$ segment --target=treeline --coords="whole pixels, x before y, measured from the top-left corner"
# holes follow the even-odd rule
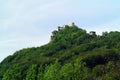
[[[69,63],[62,65],[56,60],[53,64],[47,65],[39,65],[33,64],[30,66],[29,67],[26,71],[27,71],[25,75],[23,76],[21,78],[21,75],[23,75],[23,71],[22,73],[18,67],[21,67],[17,65],[15,66],[14,66],[6,71],[6,72],[3,76],[2,80],[119,80],[120,78],[119,79],[120,73],[119,71],[120,67],[120,62],[116,62],[116,63],[112,61],[110,61],[106,64],[105,65],[101,64],[95,66],[94,68],[90,68],[86,66],[86,63],[79,60],[77,60],[74,62]]]
[[[0,80],[119,80],[120,78],[120,32],[116,31],[112,32],[105,32],[104,31],[102,35],[95,35],[97,34],[90,35],[84,30],[79,28],[76,26],[71,27],[67,26],[64,29],[59,31],[52,39],[49,43],[43,46],[39,47],[28,48],[18,51],[12,55],[7,57],[1,62],[0,67]]]

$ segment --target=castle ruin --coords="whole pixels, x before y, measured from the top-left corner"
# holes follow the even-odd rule
[[[70,22],[68,26],[72,27],[76,25],[74,24],[76,23],[72,22],[71,23]]]
[[[89,35],[96,35],[96,32],[95,31],[91,31],[90,30]]]
[[[69,23],[71,24],[66,25],[62,26],[64,27],[58,26],[58,30],[54,30],[52,33],[51,38],[54,38],[58,32],[58,31],[62,30],[66,27],[74,27],[75,25],[75,23],[73,22]]]

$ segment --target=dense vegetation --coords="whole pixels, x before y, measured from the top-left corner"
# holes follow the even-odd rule
[[[0,64],[0,80],[120,80],[120,32],[115,31],[113,32],[103,32],[102,36],[98,35],[94,34],[95,35],[89,35],[86,31],[75,26],[71,27],[67,26],[62,30],[58,31],[58,32],[55,37],[53,37],[49,43],[43,46],[39,47],[28,48],[18,51],[4,59]]]

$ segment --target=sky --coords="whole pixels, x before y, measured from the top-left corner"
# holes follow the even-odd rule
[[[1,61],[6,57],[10,55],[11,55],[17,51],[24,48],[41,46],[42,45],[47,44],[50,40],[50,36],[52,31],[58,28],[57,27],[57,26],[61,26],[67,24],[71,22],[75,22],[76,25],[83,29],[87,30],[88,32],[91,31],[96,31],[97,34],[100,34],[105,31],[120,31],[120,0],[0,0],[0,61]]]

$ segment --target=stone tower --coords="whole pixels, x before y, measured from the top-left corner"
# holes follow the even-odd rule
[[[72,22],[68,25],[71,27],[75,26],[75,24],[76,23]]]

